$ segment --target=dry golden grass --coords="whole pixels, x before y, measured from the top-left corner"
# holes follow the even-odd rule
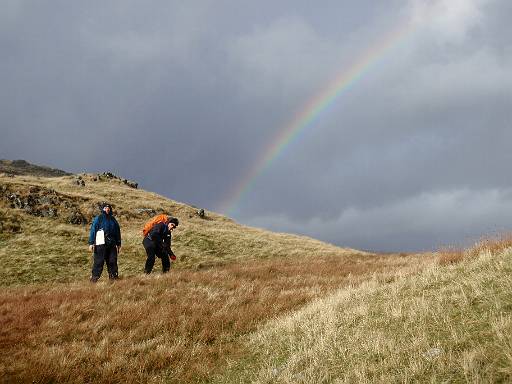
[[[512,252],[493,243],[479,249],[483,249],[479,255],[448,267],[432,266],[421,273],[396,278],[387,285],[377,279],[368,281],[358,286],[341,288],[333,294],[322,297],[301,309],[264,324],[249,339],[242,359],[230,361],[229,368],[215,379],[214,383],[415,383],[503,383],[512,381]]]
[[[0,243],[0,285],[4,286],[0,296],[0,377],[7,382],[160,382],[192,383],[207,381],[224,370],[228,361],[241,358],[244,338],[268,320],[296,310],[312,300],[342,287],[356,285],[369,279],[387,284],[403,274],[416,272],[432,262],[433,255],[377,255],[333,246],[307,237],[275,233],[239,225],[228,218],[209,212],[204,220],[195,215],[196,209],[142,190],[134,190],[116,180],[94,182],[91,175],[83,175],[86,187],[78,187],[70,176],[50,179],[25,176],[12,178],[0,177],[0,187],[24,196],[37,187],[53,191],[61,197],[63,214],[56,218],[35,217],[11,208],[6,200],[0,198],[0,214],[9,219],[13,226],[19,221],[21,233],[5,232]],[[104,278],[96,286],[88,283],[91,261],[87,248],[88,226],[70,225],[65,219],[66,205],[77,207],[90,220],[97,212],[97,203],[110,201],[122,228],[123,250],[119,258],[121,280],[109,285]],[[145,255],[141,243],[140,231],[148,216],[138,209],[170,212],[181,220],[173,238],[173,248],[179,259],[169,275],[141,276]]]
[[[240,358],[240,346],[244,336],[252,332],[263,322],[294,310],[310,301],[344,285],[354,285],[373,277],[387,282],[401,267],[404,272],[416,261],[424,262],[420,256],[406,258],[399,256],[375,256],[370,258],[359,255],[343,257],[321,257],[314,259],[279,259],[247,262],[194,271],[179,270],[165,276],[135,277],[114,283],[37,286],[7,289],[0,296],[0,335],[1,357],[0,372],[7,381],[66,382],[159,382],[194,383],[211,378],[214,374],[222,372],[228,360]]]
[[[499,254],[512,246],[512,233],[503,233],[498,235],[485,237],[483,238],[470,248],[454,247],[449,247],[442,249],[438,252],[438,263],[441,265],[446,265],[458,263],[465,259],[472,259],[483,253],[488,252],[492,254]]]

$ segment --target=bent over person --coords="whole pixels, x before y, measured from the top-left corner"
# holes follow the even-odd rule
[[[162,272],[165,273],[169,271],[171,266],[170,260],[176,260],[176,257],[171,249],[171,232],[178,226],[179,222],[177,218],[171,217],[166,221],[155,223],[143,239],[143,243],[147,256],[145,267],[145,273],[150,274],[153,268],[155,261],[155,257],[160,257],[162,264]]]
[[[118,279],[118,269],[117,258],[121,248],[121,236],[120,227],[117,221],[113,216],[112,211],[112,207],[109,203],[102,204],[102,213],[93,220],[90,231],[89,242],[89,247],[90,251],[94,251],[94,258],[90,282],[97,282],[102,273],[104,264],[106,262],[109,279],[113,280]]]

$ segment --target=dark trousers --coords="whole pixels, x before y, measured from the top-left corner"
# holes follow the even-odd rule
[[[92,271],[91,280],[96,281],[99,279],[102,273],[104,263],[107,263],[107,268],[109,279],[118,279],[117,250],[117,246],[96,245],[94,253],[94,259]]]
[[[147,259],[145,265],[145,273],[148,274],[152,271],[155,261],[155,257],[160,257],[162,264],[162,270],[164,274],[170,270],[170,262],[169,255],[162,248],[157,246],[154,241],[150,240],[149,238],[145,237],[143,241],[143,245],[145,249],[147,255]]]

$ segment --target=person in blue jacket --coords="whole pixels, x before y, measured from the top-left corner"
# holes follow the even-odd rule
[[[106,262],[109,279],[113,280],[118,279],[118,266],[117,261],[118,255],[121,249],[121,236],[120,227],[117,221],[112,214],[112,206],[106,202],[102,206],[102,210],[101,214],[94,218],[90,229],[89,242],[89,250],[94,253],[94,258],[90,282],[97,282],[102,273],[104,264]]]
[[[177,218],[172,217],[166,222],[162,222],[155,224],[144,238],[143,243],[147,256],[144,270],[146,274],[150,274],[153,268],[155,261],[155,257],[160,258],[162,263],[162,272],[165,273],[169,271],[171,266],[171,260],[177,260],[171,248],[171,243],[172,231],[178,226],[179,222]]]

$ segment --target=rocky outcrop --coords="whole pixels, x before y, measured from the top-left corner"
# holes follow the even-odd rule
[[[73,180],[73,184],[77,185],[78,186],[85,187],[85,181],[82,176],[78,175],[77,174]]]
[[[190,213],[189,216],[189,218],[196,216],[202,219],[208,220],[212,219],[206,215],[206,211],[202,208],[193,207],[197,209],[196,210],[194,213]]]
[[[136,189],[138,188],[138,183],[134,181],[122,178],[118,176],[111,172],[103,172],[103,173],[96,175],[94,175],[92,180],[94,181],[111,180],[117,180],[130,187]]]
[[[38,186],[14,185],[0,185],[0,197],[3,201],[3,205],[8,208],[20,210],[27,214],[38,217],[45,217],[56,218],[61,217],[73,224],[86,224],[88,221],[87,217],[81,212],[79,199],[56,192],[55,190]]]
[[[125,179],[123,179],[123,183],[127,185],[132,188],[137,189],[138,187],[138,183]]]

